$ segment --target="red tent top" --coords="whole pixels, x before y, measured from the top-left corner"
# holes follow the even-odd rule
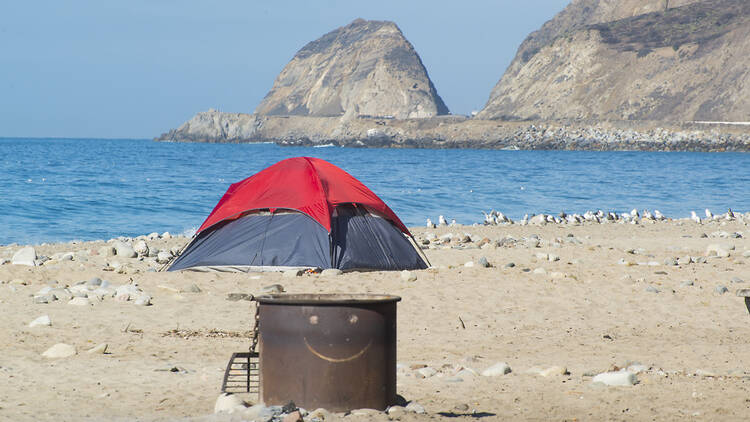
[[[334,208],[341,204],[355,204],[362,205],[388,219],[404,233],[410,234],[407,228],[390,208],[376,195],[358,180],[338,167],[321,159],[306,157],[297,157],[281,161],[240,182],[232,184],[211,213],[199,228],[197,234],[221,221],[237,219],[249,211],[263,209],[290,209],[305,213],[319,223],[329,232],[331,231],[331,218]]]

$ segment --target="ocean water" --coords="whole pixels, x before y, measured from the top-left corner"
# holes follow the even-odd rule
[[[436,221],[439,214],[466,224],[483,221],[482,211],[496,209],[517,220],[527,213],[585,212],[590,209],[623,212],[633,209],[658,209],[670,217],[687,217],[692,209],[703,215],[703,208],[722,213],[729,207],[737,211],[750,211],[750,153],[524,151],[381,149],[282,147],[271,144],[215,144],[159,143],[148,140],[61,139],[26,139],[2,138],[0,144],[0,244],[104,239],[168,231],[174,233],[190,232],[200,225],[231,183],[244,179],[279,160],[296,156],[312,156],[328,160],[358,178],[383,199],[407,225],[423,225],[428,216]]]

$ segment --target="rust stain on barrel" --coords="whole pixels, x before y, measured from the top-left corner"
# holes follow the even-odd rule
[[[322,407],[332,411],[343,411],[360,408],[384,409],[396,402],[396,307],[399,297],[383,295],[271,295],[256,298],[259,302],[260,368],[261,396],[266,405],[283,404],[293,400],[299,406],[310,409]]]

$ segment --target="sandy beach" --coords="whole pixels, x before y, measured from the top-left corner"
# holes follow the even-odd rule
[[[253,307],[252,302],[226,300],[230,293],[260,294],[265,286],[280,284],[290,293],[387,293],[403,297],[398,306],[398,393],[407,400],[419,403],[427,412],[330,414],[325,420],[745,420],[750,418],[750,368],[748,310],[736,290],[750,287],[750,220],[695,223],[689,220],[627,224],[464,226],[411,229],[420,242],[432,238],[425,252],[434,267],[405,276],[398,272],[353,272],[335,276],[311,274],[294,277],[279,273],[240,273],[154,272],[161,266],[155,258],[112,256],[112,241],[34,245],[36,256],[54,258],[39,266],[14,265],[9,262],[22,245],[0,246],[0,302],[4,317],[0,363],[0,420],[245,420],[250,417],[240,409],[230,414],[213,414],[225,366],[231,353],[248,349]],[[151,250],[177,250],[190,239],[178,236],[120,240],[132,245],[142,239]],[[596,374],[626,369],[638,380],[635,385],[613,386],[592,382]],[[50,359],[42,354],[59,342],[75,347],[75,355]],[[506,362],[512,372],[496,376],[481,376],[482,371],[499,362]],[[133,281],[128,301],[113,291]],[[51,289],[67,288],[71,297],[50,298]],[[32,321],[46,314],[52,325],[28,326]]]

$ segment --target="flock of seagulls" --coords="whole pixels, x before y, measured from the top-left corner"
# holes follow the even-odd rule
[[[611,222],[638,224],[640,220],[663,221],[668,219],[658,210],[650,211],[646,209],[639,211],[635,208],[629,212],[619,213],[600,210],[594,212],[589,210],[582,214],[569,214],[562,212],[557,215],[543,214],[533,215],[525,214],[519,225],[552,223],[555,224],[580,224],[586,222],[592,222],[596,223]],[[729,209],[726,213],[716,215],[706,208],[704,220],[700,218],[695,211],[691,211],[691,220],[699,224],[704,222],[724,220],[729,221],[744,217],[740,213],[736,213]],[[493,209],[488,213],[483,212],[484,216],[483,225],[496,225],[515,224],[515,222],[504,214]],[[457,221],[453,218],[449,224],[444,215],[439,215],[438,224],[434,224],[431,219],[427,218],[426,225],[429,229],[439,226],[455,226]]]

